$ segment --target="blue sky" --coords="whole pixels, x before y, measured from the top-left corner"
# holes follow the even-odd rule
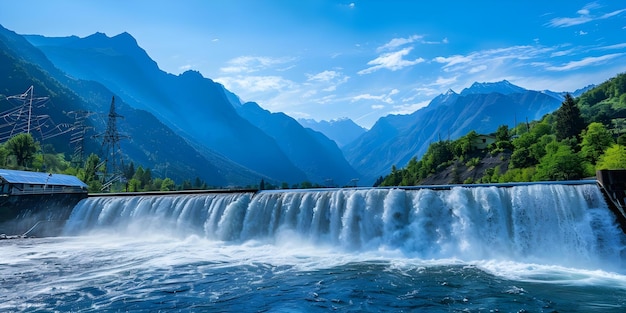
[[[296,118],[331,119],[348,117],[368,129],[379,117],[390,114],[406,114],[424,106],[435,96],[450,89],[458,92],[476,82],[493,82],[505,79],[522,87],[535,90],[572,91],[590,84],[597,84],[626,71],[626,3],[619,1],[426,1],[236,0],[136,1],[0,0],[0,24],[20,34],[39,34],[47,36],[87,36],[97,31],[113,36],[123,32],[129,32],[165,72],[178,74],[191,68],[222,84],[246,101],[254,101],[272,112],[284,112]]]

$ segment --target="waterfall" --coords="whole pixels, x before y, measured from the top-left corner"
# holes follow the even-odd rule
[[[414,189],[361,189],[265,191],[254,194],[249,193],[114,197],[96,197],[85,199],[75,207],[65,227],[65,235],[82,235],[97,231],[106,231],[124,235],[141,236],[157,233],[172,236],[198,236],[212,240],[239,242],[251,240],[271,241],[286,237],[315,245],[329,245],[348,251],[397,251],[407,256],[428,259],[450,258],[469,259],[503,259],[533,261],[568,261],[591,265],[603,259],[613,264],[621,263],[626,253],[624,249],[625,238],[596,185],[568,185],[550,184],[517,186],[508,188],[488,187],[455,187],[448,190]]]

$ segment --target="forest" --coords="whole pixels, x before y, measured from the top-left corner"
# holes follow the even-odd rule
[[[377,180],[375,186],[408,186],[424,184],[444,172],[448,173],[437,183],[454,184],[491,183],[574,180],[595,176],[595,170],[626,168],[626,74],[620,74],[576,98],[566,95],[561,107],[554,112],[544,116],[541,120],[521,123],[512,128],[502,124],[493,134],[488,134],[495,140],[485,149],[479,149],[475,143],[480,134],[473,131],[455,140],[442,140],[432,143],[421,159],[414,158],[403,168],[392,167],[390,174]],[[483,166],[487,159],[498,158],[497,166]]]

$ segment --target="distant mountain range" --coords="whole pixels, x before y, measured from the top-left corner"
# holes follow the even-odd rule
[[[73,122],[61,112],[70,109],[106,113],[112,96],[116,96],[119,113],[126,118],[118,124],[122,131],[132,138],[121,142],[123,153],[139,165],[152,168],[155,172],[178,180],[199,177],[211,184],[219,186],[256,184],[262,179],[274,182],[298,183],[306,180],[321,184],[344,185],[356,178],[364,185],[369,185],[379,176],[388,174],[392,166],[404,166],[413,157],[420,157],[432,142],[443,139],[455,139],[472,130],[482,133],[493,133],[502,123],[510,126],[528,119],[537,119],[559,107],[564,93],[526,90],[507,81],[476,83],[458,93],[451,90],[434,98],[428,106],[408,115],[391,115],[380,118],[369,131],[347,119],[330,121],[296,120],[280,112],[269,112],[253,102],[242,103],[238,96],[194,70],[175,75],[162,71],[129,33],[123,33],[111,38],[100,32],[84,38],[75,37],[50,38],[36,35],[22,36],[0,27],[0,43],[3,71],[0,92],[6,95],[21,93],[31,84],[37,84],[39,89],[53,96],[58,122]],[[89,120],[97,132],[102,132],[106,125],[104,119],[94,117]],[[90,151],[97,152],[99,145],[97,140],[89,138],[86,145]],[[577,95],[588,87],[572,93]]]
[[[390,115],[379,119],[369,131],[343,148],[348,161],[365,177],[376,177],[388,174],[394,165],[401,167],[405,166],[411,158],[423,155],[431,143],[441,140],[459,138],[472,130],[486,134],[494,132],[500,124],[512,126],[527,119],[532,120],[538,119],[558,108],[563,100],[559,97],[536,91],[532,91],[513,85],[507,81],[493,83],[476,83],[459,94],[451,90],[434,98],[428,106],[408,115]]]
[[[312,119],[300,119],[297,121],[305,127],[318,131],[324,134],[329,138],[335,141],[339,147],[343,147],[362,135],[368,130],[358,125],[349,118],[342,118],[342,119],[327,121],[323,120],[318,122]]]
[[[60,69],[75,78],[100,82],[114,93],[119,95],[132,107],[146,111],[152,114],[203,153],[217,153],[234,162],[259,174],[258,179],[264,178],[277,182],[297,183],[307,180],[320,183],[328,179],[339,182],[347,182],[359,176],[346,161],[338,147],[323,136],[312,134],[294,120],[283,114],[272,114],[252,104],[241,105],[237,97],[222,86],[194,71],[188,71],[176,76],[161,71],[156,64],[127,32],[110,38],[103,34],[97,33],[87,37],[48,38],[40,36],[24,36],[38,48]],[[271,128],[276,125],[283,125],[280,131]],[[264,122],[266,117],[274,121],[270,124]],[[259,114],[264,118],[257,118]]]

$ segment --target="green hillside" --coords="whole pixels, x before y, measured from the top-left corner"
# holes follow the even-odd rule
[[[594,176],[595,170],[606,169],[626,168],[626,74],[620,74],[574,99],[567,95],[560,108],[554,112],[546,115],[541,120],[518,124],[513,130],[503,125],[487,136],[472,131],[457,140],[440,141],[432,144],[420,160],[412,159],[406,167],[399,169],[394,166],[386,177],[380,177],[375,185],[388,186],[401,186],[435,184],[484,183],[496,183],[553,180],[573,180]],[[485,147],[480,146],[482,138],[492,142]]]

